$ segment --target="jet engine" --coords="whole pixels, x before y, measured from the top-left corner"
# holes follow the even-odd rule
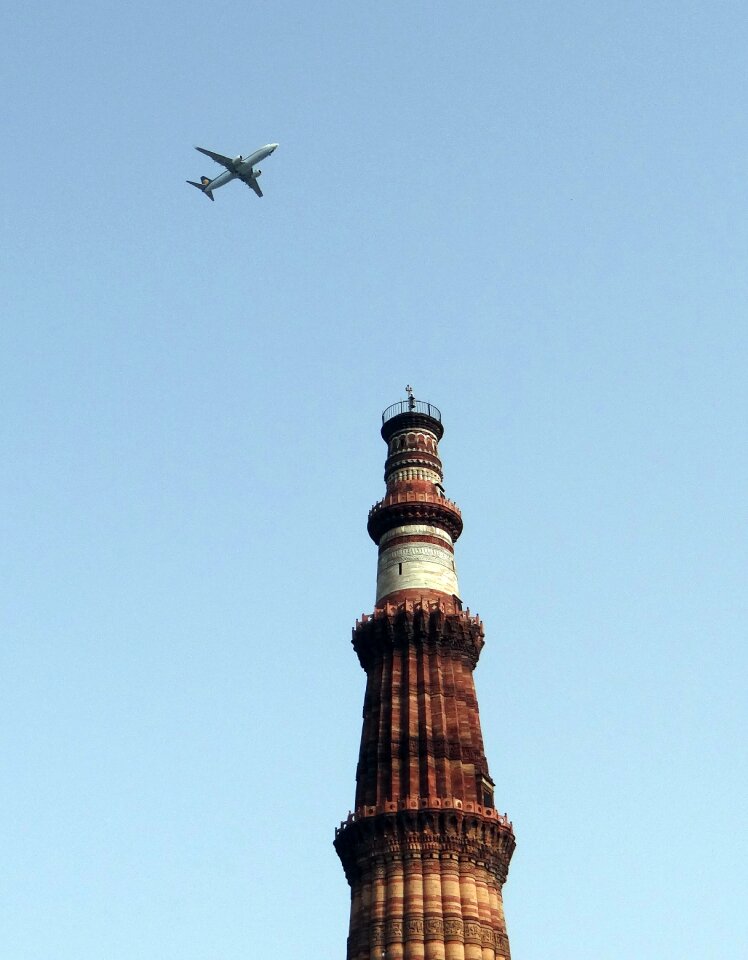
[[[242,163],[243,159],[242,155],[237,155],[239,156],[235,157],[233,162],[236,164]]]
[[[253,175],[255,179],[259,177],[262,173],[262,171],[258,169],[258,170],[253,171]]]

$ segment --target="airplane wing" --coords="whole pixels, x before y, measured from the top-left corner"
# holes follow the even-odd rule
[[[258,197],[263,197],[263,194],[256,179],[251,180],[244,180],[245,183],[256,193]]]
[[[200,147],[195,147],[196,150],[209,157],[216,162],[223,166],[232,173],[234,172],[234,160],[230,158],[211,151]]]

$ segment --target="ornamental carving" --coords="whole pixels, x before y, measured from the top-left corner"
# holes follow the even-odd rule
[[[433,563],[454,571],[453,555],[446,546],[439,542],[435,543],[426,543],[422,541],[418,543],[388,544],[379,559],[379,568],[380,572],[388,569],[402,562],[409,562],[416,561]]]
[[[455,918],[448,918],[444,920],[444,932],[445,940],[453,940],[464,941],[464,930],[462,920]]]
[[[385,935],[387,943],[400,942],[403,937],[403,920],[399,919],[391,919],[386,922],[386,928]]]
[[[424,922],[425,936],[425,940],[444,940],[444,924],[442,919],[433,917],[427,917]]]
[[[405,931],[405,937],[410,940],[415,939],[422,939],[424,932],[424,920],[421,918],[411,918],[406,920]]]
[[[473,921],[466,921],[464,925],[464,930],[465,942],[480,944],[482,943],[481,928],[480,923]]]
[[[503,956],[509,957],[509,942],[506,933],[502,931],[494,931],[494,943],[497,954],[501,954]]]

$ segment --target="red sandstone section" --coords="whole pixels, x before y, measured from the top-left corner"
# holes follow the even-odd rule
[[[387,610],[399,609],[416,606],[425,605],[427,610],[429,606],[439,605],[439,608],[449,613],[456,613],[462,610],[462,604],[460,599],[454,595],[438,593],[432,590],[427,598],[422,589],[416,588],[396,591],[388,595],[376,606],[374,613],[376,615]]]
[[[484,642],[481,622],[467,613],[445,613],[439,606],[427,611],[407,608],[392,613],[385,609],[355,626],[353,645],[367,674],[363,729],[357,779],[356,809],[406,797],[449,797],[483,804],[482,778],[488,778],[472,672]]]

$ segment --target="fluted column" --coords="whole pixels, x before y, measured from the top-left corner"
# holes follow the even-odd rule
[[[372,871],[373,879],[370,915],[369,948],[368,956],[369,960],[381,960],[385,955],[385,935],[386,913],[387,879],[385,863],[378,859],[374,864]]]
[[[485,868],[481,866],[476,870],[476,890],[478,901],[478,909],[481,927],[481,934],[482,960],[495,960],[495,952],[487,878]]]
[[[404,913],[403,909],[404,897],[404,870],[402,861],[398,859],[389,862],[387,866],[386,921],[386,960],[404,960],[404,946],[403,941],[404,929]]]
[[[404,905],[405,927],[405,960],[424,960],[424,902],[422,861],[420,855],[414,855],[405,859],[405,896]]]
[[[501,960],[510,960],[510,952],[504,912],[503,897],[500,887],[497,891],[497,901],[499,921],[498,938],[500,946],[497,950],[497,958],[501,956]]]
[[[441,863],[437,856],[433,856],[424,862],[424,918],[425,960],[445,960],[444,929],[442,903]]]
[[[465,942],[465,960],[482,960],[480,923],[475,875],[476,865],[466,860],[460,860],[460,889]]]
[[[444,920],[445,952],[446,960],[465,960],[464,943],[464,936],[460,887],[459,865],[457,856],[446,856],[442,861],[442,897]]]
[[[361,905],[363,893],[363,884],[359,883],[352,889],[351,902],[350,923],[347,956],[348,960],[358,960],[359,956],[359,948],[362,931],[364,929]]]

